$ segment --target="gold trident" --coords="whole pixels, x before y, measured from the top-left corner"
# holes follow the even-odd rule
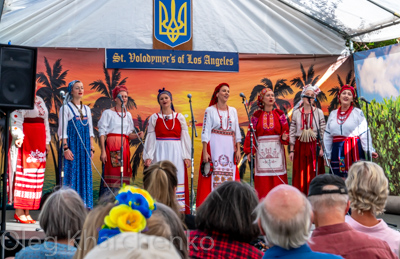
[[[160,20],[159,29],[159,34],[162,35],[167,35],[167,36],[171,42],[175,42],[180,36],[187,36],[187,2],[183,3],[180,8],[177,17],[178,21],[176,21],[175,12],[176,11],[175,0],[171,0],[171,18],[169,21],[167,9],[163,3],[159,1],[160,6],[159,9],[159,22]],[[162,20],[163,13],[166,19]],[[182,22],[182,12],[184,17]],[[165,30],[167,31],[163,31],[163,27]],[[183,32],[180,30],[183,29]]]

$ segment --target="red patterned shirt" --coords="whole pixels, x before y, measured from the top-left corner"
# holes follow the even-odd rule
[[[210,233],[208,233],[198,230],[189,231],[188,235],[189,251],[189,257],[192,258],[214,258],[212,259],[225,258],[233,259],[236,258],[262,258],[263,254],[262,252],[250,244],[229,239],[228,235],[219,233],[214,231]]]

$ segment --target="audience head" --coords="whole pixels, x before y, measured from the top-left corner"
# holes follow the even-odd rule
[[[258,203],[258,199],[254,189],[250,187],[246,182],[226,181],[209,194],[207,198],[197,210],[196,221],[196,225],[199,230],[210,232],[214,231],[229,235],[230,238],[242,242],[249,242],[255,239],[260,233],[258,226],[254,223],[256,216],[251,213],[256,207]]]
[[[101,244],[97,246],[88,253],[85,259],[113,258],[120,259],[145,259],[149,258],[170,259],[179,259],[180,257],[173,244],[165,238],[157,236],[145,235],[141,233],[128,232],[124,232],[105,241]]]
[[[267,242],[271,245],[278,246],[288,250],[293,248],[297,248],[305,244],[308,239],[311,226],[311,221],[312,213],[311,206],[304,194],[294,187],[287,185],[279,185],[270,191],[263,201],[259,204],[255,210],[257,217],[256,221],[257,221],[263,233],[266,237]]]
[[[78,234],[82,228],[87,214],[87,210],[81,198],[77,192],[68,188],[62,188],[49,196],[44,205],[39,216],[40,227],[42,228],[46,236],[58,239],[59,240],[68,239]]]
[[[320,215],[323,218],[330,214],[330,218],[337,216],[340,216],[340,220],[344,221],[344,217],[348,210],[349,206],[349,202],[348,193],[344,180],[340,177],[335,175],[329,174],[317,175],[311,182],[309,189],[308,198],[312,206],[312,209],[314,213],[314,217],[315,221]],[[318,224],[314,222],[316,225]]]
[[[144,172],[143,183],[144,189],[148,191],[152,197],[160,203],[164,204],[173,209],[174,212],[180,215],[180,207],[176,198],[176,189],[178,184],[177,173],[177,169],[173,163],[167,160],[165,160],[156,163],[148,167]]]
[[[147,219],[151,217],[153,211],[156,207],[153,199],[147,191],[133,186],[124,186],[120,190],[116,198],[115,206],[110,211],[108,215],[104,219],[104,224],[99,232],[98,243],[99,244],[123,232],[139,232],[146,231]]]
[[[89,212],[83,225],[82,231],[80,237],[80,241],[75,254],[74,259],[83,259],[90,250],[94,248],[97,244],[99,231],[104,223],[104,218],[109,214],[110,210],[114,207],[114,203],[110,203],[103,205],[99,205]]]
[[[188,258],[188,252],[187,247],[188,247],[186,234],[185,234],[182,222],[175,212],[167,206],[161,203],[156,203],[157,208],[154,212],[154,214],[161,215],[168,224],[170,228],[171,233],[168,239],[172,242],[177,250],[180,254],[182,259]],[[151,231],[150,225],[148,230]]]
[[[355,212],[361,214],[364,212],[371,212],[374,216],[383,213],[389,193],[388,186],[388,181],[382,168],[377,164],[373,162],[361,161],[352,165],[348,172],[348,176],[346,180],[346,185],[348,189],[351,209]]]

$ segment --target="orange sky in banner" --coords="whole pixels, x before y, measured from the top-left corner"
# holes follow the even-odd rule
[[[223,81],[231,85],[231,97],[228,104],[237,108],[240,122],[248,121],[239,95],[242,91],[248,98],[253,87],[258,84],[262,78],[267,77],[274,83],[279,79],[285,78],[290,86],[290,80],[301,75],[300,66],[300,61],[307,72],[310,65],[314,64],[315,75],[322,76],[331,63],[336,60],[338,56],[283,55],[240,55],[239,73],[213,72],[185,71],[135,70],[120,70],[122,78],[127,77],[127,83],[129,94],[135,101],[139,109],[130,111],[135,119],[138,114],[144,118],[159,110],[156,98],[159,89],[164,87],[172,92],[176,110],[184,114],[190,115],[187,93],[192,93],[193,106],[196,119],[201,124],[204,111],[208,104],[215,86]],[[101,97],[100,93],[90,90],[89,84],[96,80],[105,80],[102,67],[104,60],[104,49],[65,49],[39,48],[37,72],[45,72],[43,57],[47,57],[51,67],[59,57],[64,70],[69,70],[66,78],[67,82],[78,79],[84,83],[85,89],[84,103],[93,105],[97,98]],[[336,76],[327,80],[322,86],[322,90],[328,89],[337,84]],[[288,101],[293,102],[294,95],[286,97]],[[325,102],[322,107],[325,111],[329,103]],[[297,93],[298,89],[292,85],[293,90]]]

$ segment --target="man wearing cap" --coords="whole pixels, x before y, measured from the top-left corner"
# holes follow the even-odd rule
[[[313,179],[310,184],[308,198],[311,203],[314,215],[314,223],[316,228],[313,232],[311,239],[309,241],[309,245],[313,251],[335,254],[340,255],[346,259],[357,258],[361,258],[365,259],[372,258],[398,258],[392,252],[386,242],[357,231],[350,227],[345,221],[345,216],[349,209],[350,204],[345,183],[343,179],[335,175],[326,174],[320,175]]]

